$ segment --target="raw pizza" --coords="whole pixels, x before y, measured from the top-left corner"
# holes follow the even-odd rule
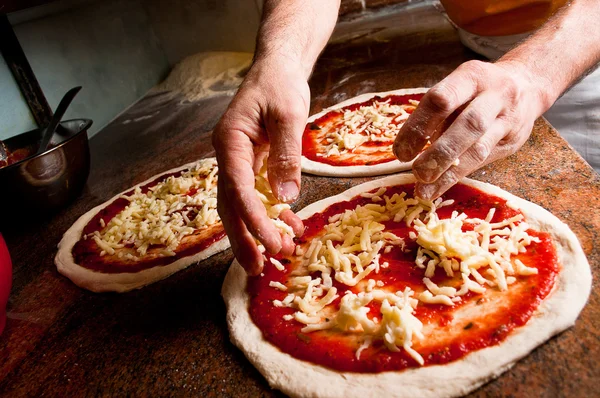
[[[297,240],[296,254],[289,257],[268,257],[262,275],[248,278],[237,262],[233,263],[226,277],[222,291],[227,307],[227,319],[232,340],[273,386],[292,396],[347,397],[382,396],[405,397],[434,397],[463,395],[502,373],[518,360],[555,334],[573,325],[590,292],[591,274],[586,258],[575,236],[567,226],[541,207],[514,196],[494,186],[468,179],[463,180],[434,202],[413,198],[414,176],[407,174],[388,177],[360,185],[341,194],[310,205],[297,214],[305,221],[305,234]]]
[[[66,276],[79,286],[96,292],[107,291],[122,292],[138,288],[159,280],[228,248],[229,242],[217,212],[217,186],[218,168],[215,158],[208,158],[165,172],[141,183],[81,216],[63,236],[55,262],[59,272]]]
[[[302,143],[302,170],[308,173],[326,176],[344,176],[348,177],[382,175],[410,169],[413,162],[400,162],[393,153],[393,143],[399,130],[417,106],[419,102],[428,89],[424,88],[395,90],[389,92],[364,94],[335,105],[309,118],[303,134]]]

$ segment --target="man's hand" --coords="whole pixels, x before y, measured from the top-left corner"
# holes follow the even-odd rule
[[[543,114],[558,99],[561,94],[600,62],[600,3],[596,0],[572,0],[551,18],[547,23],[524,42],[510,51],[494,64],[475,61],[467,62],[430,90],[423,98],[419,106],[400,131],[394,145],[394,153],[401,161],[410,161],[420,152],[429,139],[434,143],[415,160],[413,168],[417,181],[416,194],[424,198],[432,199],[442,194],[461,178],[484,165],[513,153],[519,149],[529,136],[535,119]],[[444,131],[449,121],[448,117],[458,115],[457,119]]]
[[[258,62],[254,64],[239,91],[213,133],[213,141],[219,165],[218,210],[236,257],[249,274],[255,275],[261,272],[264,260],[254,240],[255,236],[271,254],[281,252],[290,255],[294,247],[290,236],[280,234],[266,214],[264,206],[254,191],[254,177],[262,165],[264,159],[268,154],[268,178],[274,193],[283,203],[296,200],[300,187],[300,175],[301,137],[308,114],[310,97],[309,89],[303,72],[292,65],[283,70],[284,63]],[[302,222],[290,210],[280,216],[299,236],[303,231]]]
[[[283,202],[295,201],[300,189],[300,178],[301,138],[309,111],[310,95],[307,81],[318,56],[325,45],[334,27],[339,7],[339,0],[264,0],[263,17],[259,31],[254,63],[232,102],[213,132],[213,141],[219,165],[218,210],[236,258],[249,274],[255,275],[261,272],[263,265],[263,258],[253,238],[258,239],[270,253],[291,254],[294,244],[289,236],[280,234],[268,217],[264,206],[254,191],[254,176],[268,155],[267,173],[273,193]],[[279,218],[291,226],[297,236],[303,232],[302,222],[290,211],[281,213]]]
[[[429,91],[422,99],[418,107],[401,129],[394,144],[394,152],[401,161],[410,161],[420,152],[428,141],[433,142],[414,162],[413,171],[417,179],[416,194],[425,199],[434,199],[442,194],[462,178],[486,164],[514,153],[522,146],[529,136],[534,122],[547,108],[547,101],[542,94],[539,83],[520,65],[508,62],[488,63],[477,61],[470,61],[463,64]],[[447,118],[458,116],[447,129]]]

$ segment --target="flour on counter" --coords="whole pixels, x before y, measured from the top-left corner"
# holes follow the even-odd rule
[[[136,118],[124,120],[122,123],[123,124],[128,124],[133,122],[137,122],[145,120],[150,119],[159,114],[160,112],[161,111],[157,111],[153,113],[148,115],[143,115]]]
[[[233,93],[242,82],[244,76],[252,61],[253,54],[240,52],[203,52],[185,58],[174,67],[167,78],[153,89],[154,92],[165,91],[180,92],[190,101],[195,101],[218,94]]]

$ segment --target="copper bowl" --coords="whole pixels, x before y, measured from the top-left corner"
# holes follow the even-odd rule
[[[0,208],[3,214],[0,224],[5,227],[7,218],[27,218],[31,216],[47,215],[69,203],[81,193],[88,177],[90,166],[90,156],[87,132],[93,121],[86,119],[76,119],[61,122],[47,150],[39,155],[35,154],[40,143],[42,129],[33,130],[4,140],[5,145],[9,152],[24,150],[29,152],[27,157],[15,163],[0,169]]]

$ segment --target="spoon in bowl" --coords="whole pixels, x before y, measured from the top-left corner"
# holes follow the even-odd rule
[[[41,154],[46,150],[55,131],[57,127],[76,94],[80,91],[82,87],[78,86],[70,90],[64,95],[55,111],[49,124],[43,132],[42,134],[42,138],[37,154]]]

